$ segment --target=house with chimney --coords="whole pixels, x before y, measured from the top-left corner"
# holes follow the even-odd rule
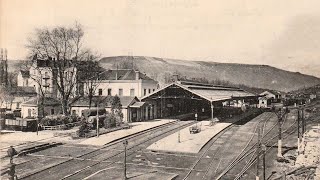
[[[93,99],[106,97],[111,96],[119,96],[122,106],[122,111],[124,115],[124,122],[130,122],[141,121],[151,119],[150,117],[145,116],[146,110],[148,104],[143,102],[139,102],[139,98],[150,94],[156,91],[159,87],[158,82],[149,77],[145,74],[139,71],[131,69],[112,69],[99,72],[98,81],[95,88],[94,87]],[[82,100],[86,98],[85,94],[90,94],[87,92],[89,88],[84,78],[82,84],[83,87],[78,89],[83,89],[84,98],[78,99],[71,104],[71,109],[72,113],[76,114],[81,115],[81,110],[89,108],[89,102]],[[108,105],[106,105],[106,109],[110,109]]]
[[[119,97],[124,96],[129,96],[133,97],[135,96],[139,98],[147,95],[157,90],[159,87],[159,83],[146,75],[138,71],[131,69],[118,69],[114,70],[107,70],[101,73],[99,77],[100,80],[95,89],[95,96],[113,96],[118,95]],[[84,90],[89,89],[85,87]]]

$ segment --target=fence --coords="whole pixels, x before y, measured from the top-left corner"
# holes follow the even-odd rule
[[[67,129],[71,127],[73,127],[81,124],[79,123],[81,122],[73,122],[75,123],[61,124],[63,125],[49,126],[42,126],[42,129],[45,130],[62,130]]]

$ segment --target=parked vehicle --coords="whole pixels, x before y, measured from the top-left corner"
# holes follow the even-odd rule
[[[81,113],[90,128],[95,129],[97,124],[96,125],[97,113],[98,115],[99,123],[99,127],[103,127],[104,125],[104,121],[106,117],[107,112],[105,108],[101,108],[95,109],[97,108],[94,108],[90,109],[83,109]]]

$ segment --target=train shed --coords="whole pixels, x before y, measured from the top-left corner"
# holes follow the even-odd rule
[[[184,81],[176,81],[140,99],[145,105],[141,111],[143,116],[145,120],[157,118],[174,117],[178,117],[182,115],[192,114],[194,115],[196,113],[201,115],[205,115],[209,117],[214,118],[214,114],[220,109],[227,108],[240,108],[257,99],[256,95],[245,91],[241,89],[236,87],[220,86]]]

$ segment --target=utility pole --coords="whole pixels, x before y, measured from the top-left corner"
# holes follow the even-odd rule
[[[265,160],[266,152],[266,147],[263,143],[262,147],[263,157],[263,180],[266,180],[266,158]]]
[[[126,170],[126,154],[128,142],[126,139],[123,143],[124,147],[124,175],[123,179],[126,180],[128,179],[126,173],[127,175]]]
[[[278,151],[277,155],[278,159],[282,159],[283,158],[282,153],[282,128],[283,118],[285,118],[285,114],[287,113],[287,110],[284,106],[283,108],[279,110],[276,114],[278,118],[278,130],[279,128],[278,135]]]
[[[261,139],[260,135],[261,137],[260,126],[258,129],[258,137],[256,151],[257,160],[256,167],[256,180],[259,180],[259,168],[260,158],[259,160],[260,152]]]
[[[98,104],[99,106],[98,100],[97,98],[96,112],[96,133],[97,135],[95,136],[99,137],[99,111]]]
[[[300,139],[301,135],[300,134],[300,126],[301,128],[300,119],[300,109],[299,108],[297,112],[298,112],[297,118],[298,130],[297,128],[298,135],[298,139],[297,137],[298,142],[297,142],[298,156],[300,153]]]

